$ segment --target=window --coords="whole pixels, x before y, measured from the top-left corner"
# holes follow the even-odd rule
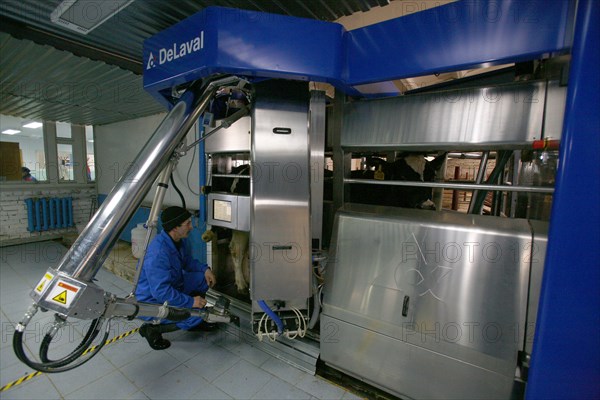
[[[74,166],[81,166],[79,157],[74,157],[74,145],[76,137],[73,137],[73,128],[70,123],[57,122],[55,123],[56,135],[56,140],[58,175],[58,182],[71,182],[76,181]]]
[[[86,169],[86,173],[87,181],[91,182],[96,180],[95,159],[94,147],[94,143],[93,126],[85,126],[86,151],[87,157]]]
[[[38,121],[0,114],[0,182],[21,182],[25,184],[34,182],[57,183],[73,183],[82,184],[93,182],[96,177],[93,140],[93,127],[60,122]]]
[[[28,182],[43,181],[47,180],[46,163],[42,125],[41,121],[33,121],[11,116],[0,115],[0,181],[21,181]]]
[[[59,138],[63,138],[70,139],[72,138],[71,125],[72,124],[61,122],[56,122],[56,137]]]
[[[61,144],[57,144],[58,164],[58,171],[59,181],[75,181],[74,173],[74,169],[75,161],[73,155],[73,145],[69,144]]]

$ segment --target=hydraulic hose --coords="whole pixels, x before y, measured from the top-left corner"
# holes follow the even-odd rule
[[[61,366],[69,364],[82,355],[84,351],[88,348],[96,337],[100,330],[101,323],[101,319],[99,318],[93,320],[86,334],[80,343],[72,353],[58,360],[50,360],[48,357],[48,352],[50,344],[53,339],[53,336],[50,332],[45,335],[40,346],[39,354],[40,360],[44,363],[52,363],[52,365]]]
[[[274,321],[277,326],[278,330],[278,334],[282,335],[284,327],[283,323],[281,320],[274,311],[270,309],[264,300],[260,300],[259,299],[258,304],[265,314],[266,314]]]

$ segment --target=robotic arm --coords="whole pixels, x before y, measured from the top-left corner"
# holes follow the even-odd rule
[[[30,367],[43,372],[61,372],[77,367],[90,359],[103,347],[110,330],[110,322],[115,318],[126,318],[149,317],[178,321],[193,316],[201,317],[208,322],[235,322],[240,320],[228,311],[228,301],[224,298],[218,300],[215,306],[202,309],[184,309],[171,307],[167,304],[160,305],[137,302],[134,297],[120,298],[103,290],[92,281],[119,235],[157,178],[158,186],[151,213],[156,219],[161,207],[168,178],[181,153],[183,138],[205,110],[218,89],[223,86],[244,85],[245,80],[231,76],[214,80],[201,80],[193,82],[182,95],[109,195],[103,204],[56,268],[49,268],[30,294],[34,301],[16,328],[13,340],[13,348],[18,358]],[[93,320],[82,341],[72,353],[58,360],[50,360],[47,355],[49,345],[56,333],[66,324],[67,318],[86,319]],[[55,322],[42,341],[39,353],[41,362],[32,361],[25,352],[23,346],[23,337],[28,324],[39,309],[56,311]],[[80,358],[85,354],[107,320],[103,341],[92,350],[86,358]],[[150,225],[148,240],[154,225]]]

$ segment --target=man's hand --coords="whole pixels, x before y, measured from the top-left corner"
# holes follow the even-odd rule
[[[214,286],[216,283],[216,278],[214,274],[210,268],[208,268],[205,273],[205,278],[210,288],[214,287]]]
[[[204,298],[200,296],[196,296],[194,297],[194,301],[192,307],[193,308],[202,308],[207,304],[207,300]]]

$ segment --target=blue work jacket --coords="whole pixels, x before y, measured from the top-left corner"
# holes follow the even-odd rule
[[[139,302],[157,303],[161,304],[167,301],[170,306],[186,308],[191,308],[194,300],[189,294],[190,290],[185,282],[186,275],[203,277],[208,267],[192,257],[190,249],[185,239],[183,239],[179,251],[167,232],[163,231],[154,238],[148,247],[136,292],[136,297]]]

